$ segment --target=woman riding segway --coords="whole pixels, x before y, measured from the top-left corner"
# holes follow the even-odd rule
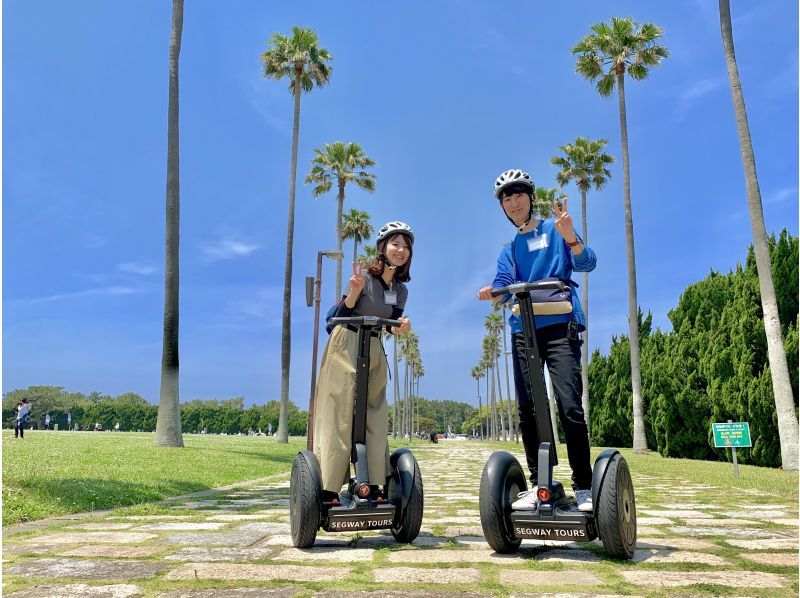
[[[372,259],[365,272],[363,265],[353,264],[353,273],[342,297],[329,321],[333,328],[324,352],[315,397],[313,424],[313,454],[305,451],[296,457],[292,475],[291,530],[295,547],[311,546],[320,524],[328,531],[390,528],[395,538],[402,542],[411,542],[418,535],[422,514],[422,482],[416,462],[408,449],[400,449],[388,456],[388,409],[386,399],[387,365],[380,332],[384,325],[392,335],[411,330],[410,319],[402,317],[406,302],[414,234],[407,224],[393,220],[381,228],[376,243],[378,256]],[[355,470],[355,478],[349,478],[351,462]],[[350,481],[348,490],[340,494],[341,487]]]

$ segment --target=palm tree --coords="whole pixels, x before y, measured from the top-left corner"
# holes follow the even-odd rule
[[[480,380],[484,375],[483,371],[480,365],[479,365],[472,368],[471,372],[471,376],[476,380],[478,393],[479,407],[478,411],[480,435],[482,442],[484,439],[483,427],[482,410],[482,403],[480,391]]]
[[[172,15],[172,27],[169,45],[168,139],[166,202],[166,246],[165,269],[165,293],[160,395],[154,445],[172,447],[183,447],[179,395],[179,231],[180,209],[179,186],[179,58],[182,38],[183,18],[183,0],[173,0]]]
[[[601,189],[608,181],[611,175],[607,167],[614,162],[614,158],[601,150],[607,145],[607,139],[592,140],[582,137],[577,137],[574,144],[559,146],[562,155],[552,157],[550,162],[561,169],[556,176],[557,183],[562,188],[571,181],[575,182],[581,194],[582,204],[582,236],[584,243],[588,243],[587,209],[586,200],[589,189],[593,186],[597,190]],[[586,329],[583,336],[584,348],[582,359],[582,394],[581,401],[585,416],[588,430],[589,418],[589,396],[588,373],[589,343],[589,311],[588,288],[588,273],[583,272],[582,305],[586,320]]]
[[[734,106],[747,190],[747,202],[750,216],[762,306],[763,317],[768,349],[768,356],[772,380],[781,449],[783,470],[798,470],[798,423],[788,369],[771,270],[771,263],[763,214],[761,197],[748,121],[734,49],[729,0],[719,0],[721,32],[729,80]]]
[[[341,252],[343,239],[342,222],[343,203],[345,198],[345,188],[348,182],[353,182],[361,188],[369,192],[375,192],[375,175],[364,170],[375,165],[374,161],[367,156],[362,148],[356,143],[345,143],[338,141],[330,145],[325,144],[323,150],[315,149],[315,156],[312,161],[313,165],[304,182],[317,184],[313,189],[313,196],[318,197],[328,192],[336,181],[338,191],[336,232],[337,240],[337,250]],[[336,287],[336,300],[341,299],[342,277],[342,258],[337,258]]]
[[[348,239],[352,238],[354,242],[353,257],[354,262],[358,262],[358,244],[370,238],[375,229],[369,223],[370,215],[365,211],[360,211],[352,208],[348,213],[344,214],[342,230],[343,239]]]
[[[503,351],[505,371],[506,387],[506,393],[509,403],[509,419],[514,433],[515,443],[519,443],[519,430],[518,415],[519,413],[518,400],[515,392],[512,399],[510,384],[508,362],[509,351],[507,345],[506,322],[506,310],[508,307],[507,303],[498,303],[502,311],[502,328],[500,332],[503,340]]]
[[[332,71],[329,62],[333,59],[328,51],[318,46],[318,36],[312,29],[293,26],[291,37],[278,34],[274,34],[269,44],[270,48],[262,54],[263,77],[279,80],[287,76],[291,81],[289,90],[294,97],[294,113],[289,191],[287,236],[282,324],[281,368],[281,388],[279,422],[276,438],[277,442],[288,442],[288,409],[291,342],[291,294],[295,196],[300,110],[300,100],[302,92],[310,92],[315,86],[323,86],[328,82]]]
[[[399,357],[398,352],[398,335],[394,335],[393,374],[394,372],[393,397],[393,438],[397,439],[399,410],[398,409],[398,402],[400,395],[398,369],[398,361]]]
[[[586,36],[572,49],[572,53],[577,55],[576,72],[591,81],[598,80],[596,88],[599,94],[604,97],[610,96],[616,85],[618,98],[623,168],[623,177],[626,247],[627,256],[630,350],[633,404],[633,450],[648,451],[644,423],[639,350],[638,307],[633,225],[630,194],[630,169],[624,84],[626,71],[634,80],[644,80],[648,75],[651,67],[655,67],[668,56],[668,50],[655,42],[662,37],[662,28],[646,21],[640,28],[631,18],[622,19],[613,16],[611,24],[599,23],[591,26],[593,33]]]
[[[504,322],[502,314],[495,310],[497,304],[493,304],[493,311],[485,317],[485,327],[489,333],[494,337],[496,343],[497,349],[494,355],[494,359],[493,370],[496,374],[496,381],[500,398],[500,414],[501,428],[506,430],[510,434],[512,425],[512,421],[510,410],[507,414],[503,412],[502,393],[502,388],[499,371],[499,363],[500,351],[499,336],[500,332],[503,328]],[[508,415],[508,426],[504,423]]]
[[[554,217],[553,201],[558,201],[560,205],[567,196],[559,191],[557,188],[552,188],[536,187],[534,195],[534,210],[539,217],[543,219]]]
[[[377,256],[378,252],[376,247],[369,245],[363,245],[364,253],[358,256],[358,261],[363,262],[367,262],[371,259]]]

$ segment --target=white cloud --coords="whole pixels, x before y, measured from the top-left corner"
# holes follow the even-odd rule
[[[238,257],[251,255],[250,254],[260,247],[254,244],[249,244],[231,239],[224,239],[203,245],[202,249],[207,258],[212,260],[231,259]]]
[[[797,187],[788,187],[779,190],[766,198],[765,203],[770,204],[775,204],[780,203],[786,200],[797,196],[798,191]]]
[[[61,301],[76,298],[91,296],[109,296],[126,295],[144,292],[144,289],[139,288],[116,286],[109,287],[93,288],[66,293],[60,293],[47,296],[27,299],[12,300],[7,303],[12,306],[24,306]]]
[[[710,78],[700,80],[696,82],[681,93],[678,98],[676,103],[674,115],[676,120],[682,121],[695,103],[700,99],[716,91],[723,84],[723,79],[719,78]]]
[[[158,271],[157,267],[149,263],[125,262],[117,265],[117,269],[129,273],[147,275],[152,274]]]

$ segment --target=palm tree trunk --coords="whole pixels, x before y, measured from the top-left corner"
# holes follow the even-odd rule
[[[759,282],[763,316],[778,424],[783,470],[798,470],[798,423],[788,369],[771,270],[771,263],[755,161],[744,100],[735,55],[731,21],[729,0],[719,0],[721,31],[729,79],[734,106],[747,190],[747,200],[750,217]]]
[[[341,254],[336,260],[336,294],[335,301],[339,301],[342,295],[342,258],[341,256],[343,240],[342,235],[342,222],[343,204],[345,196],[345,183],[340,180],[339,184],[337,202],[337,219],[336,226],[337,250]]]
[[[179,58],[182,38],[183,16],[183,0],[173,0],[172,29],[169,45],[168,145],[167,183],[166,188],[166,246],[165,269],[165,295],[160,396],[154,445],[167,447],[183,447],[179,397],[179,242],[180,220],[179,179]]]
[[[499,440],[499,424],[497,414],[497,403],[495,379],[495,368],[493,363],[490,367],[491,375],[491,394],[492,416],[492,435],[494,440]]]
[[[505,305],[503,307],[503,330],[502,328],[504,353],[505,371],[507,395],[509,399],[509,410],[512,409],[511,404],[512,400],[511,395],[509,374],[508,361],[509,352],[507,346],[506,328]],[[513,400],[513,414],[512,419],[514,430],[515,443],[519,443],[520,434],[519,425],[519,411],[518,400],[515,389]]]
[[[357,238],[358,237],[354,236],[354,242],[353,259],[353,263],[357,263],[357,249],[358,243]],[[340,297],[337,297],[336,301],[338,301]]]
[[[477,387],[479,404],[479,412],[478,416],[479,422],[479,431],[480,437],[483,442],[484,438],[483,430],[482,407],[482,400],[480,392],[480,379],[476,378]]]
[[[616,73],[618,93],[623,171],[625,225],[628,278],[629,327],[630,349],[633,413],[633,451],[644,452],[648,450],[645,430],[643,410],[643,399],[641,391],[641,382],[639,344],[637,287],[635,257],[633,223],[630,193],[630,171],[624,83],[624,72]]]
[[[486,432],[487,438],[491,438],[493,436],[492,413],[491,400],[489,388],[489,369],[487,365],[486,370],[486,387],[487,407],[487,411]]]
[[[590,434],[589,425],[589,395],[588,372],[589,344],[589,309],[588,286],[588,272],[583,272],[583,284],[582,301],[586,324],[586,328],[583,334],[583,351],[581,368],[582,386],[581,404],[583,409],[587,427],[587,433]],[[587,192],[581,188],[582,206],[582,235],[584,244],[588,245],[587,203]]]
[[[510,422],[506,422],[507,411],[503,409],[502,396],[502,385],[499,367],[499,354],[495,361],[496,378],[498,393],[501,430],[505,430],[504,439],[507,441],[510,433]]]
[[[291,306],[292,260],[295,202],[295,193],[300,114],[301,83],[302,67],[297,67],[295,72],[294,93],[294,113],[288,214],[285,273],[283,303],[282,331],[281,366],[281,391],[278,429],[276,433],[276,442],[288,443],[288,411],[291,350]]]

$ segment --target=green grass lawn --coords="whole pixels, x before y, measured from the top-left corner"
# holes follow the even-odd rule
[[[15,440],[9,431],[3,430],[3,455],[2,526],[70,513],[106,509],[141,503],[289,471],[295,454],[305,446],[305,438],[292,438],[288,444],[281,444],[269,437],[225,436],[184,434],[184,449],[155,448],[152,433],[62,432],[28,431],[24,440]]]
[[[658,477],[664,476],[686,481],[692,484],[706,484],[724,489],[728,493],[735,493],[737,489],[748,489],[763,490],[766,495],[779,496],[791,504],[798,503],[798,472],[785,472],[781,470],[747,465],[739,465],[739,479],[734,477],[732,464],[727,462],[705,461],[662,457],[659,453],[636,454],[630,449],[618,449],[627,461],[634,476],[643,475]],[[491,441],[484,444],[493,450],[524,451],[521,443],[516,445],[512,442],[497,442]],[[556,448],[560,463],[568,467],[566,445],[560,444]],[[599,447],[592,447],[591,452],[592,463],[604,449]],[[745,495],[740,501],[746,503],[754,503],[753,496]],[[572,485],[569,479],[559,479],[567,489]]]
[[[70,513],[114,508],[145,503],[168,497],[249,480],[289,471],[294,455],[305,447],[305,438],[292,438],[287,446],[268,437],[184,435],[185,448],[181,449],[154,448],[153,434],[141,433],[52,432],[30,431],[24,441],[14,440],[9,431],[3,432],[3,526]],[[740,478],[734,479],[730,463],[664,458],[657,454],[635,455],[628,449],[622,449],[634,475],[666,476],[692,483],[704,483],[723,488],[727,494],[743,488],[763,489],[767,495],[796,504],[798,500],[798,473],[750,466],[740,466]],[[493,450],[522,451],[522,444],[487,442],[485,446]],[[390,450],[409,445],[408,441],[390,439]],[[427,441],[415,440],[411,447],[435,449]],[[558,449],[561,461],[566,465],[566,446],[560,445]],[[648,490],[637,489],[637,498],[648,500]],[[753,502],[752,496],[743,496],[741,503]],[[592,449],[592,460],[603,449]],[[441,441],[457,446],[458,441]],[[563,483],[569,488],[569,480],[564,478]],[[462,441],[473,445],[478,441]]]

